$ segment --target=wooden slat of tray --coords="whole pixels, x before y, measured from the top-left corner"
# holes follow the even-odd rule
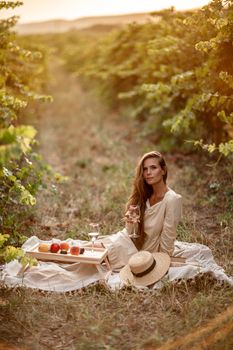
[[[38,251],[38,247],[40,243],[38,243],[30,249],[26,251],[27,255],[37,259],[39,260],[52,261],[57,261],[67,263],[81,262],[84,263],[99,264],[106,258],[108,251],[106,248],[95,248],[93,249],[96,254],[92,256],[91,254],[92,248],[90,247],[83,247],[85,250],[83,254],[76,255],[66,254],[55,253],[47,252],[40,252]]]

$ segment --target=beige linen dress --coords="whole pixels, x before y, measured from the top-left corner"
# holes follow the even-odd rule
[[[182,197],[170,188],[169,188],[164,197],[163,200],[151,206],[147,199],[144,220],[144,228],[146,235],[146,239],[142,249],[152,252],[157,252],[159,251],[168,253],[171,256],[174,250],[174,244],[176,237],[176,232],[177,226],[181,218],[182,210]],[[127,224],[123,230],[111,235],[101,238],[102,243],[108,248],[109,252],[108,256],[109,256],[110,263],[113,269],[118,269],[127,264],[130,257],[137,252],[137,249],[129,236],[132,230],[132,224]]]

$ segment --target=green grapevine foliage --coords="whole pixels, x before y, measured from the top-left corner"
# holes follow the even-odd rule
[[[139,120],[143,125],[143,135],[154,135],[154,139],[169,147],[184,149],[191,145],[199,146],[211,153],[215,152],[228,157],[233,156],[233,6],[233,0],[213,0],[210,4],[196,11],[177,12],[172,9],[153,13],[152,20],[144,24],[132,24],[119,30],[115,30],[100,40],[91,48],[91,41],[72,46],[72,41],[63,56],[69,69],[76,72],[89,87],[95,87],[101,96],[110,106],[124,108],[126,113]]]
[[[19,44],[16,35],[12,29],[18,19],[14,16],[0,21],[0,260],[9,261],[14,258],[18,258],[25,263],[28,262],[21,249],[16,247],[22,244],[24,238],[20,231],[20,223],[18,220],[21,213],[24,213],[26,207],[34,206],[36,202],[35,196],[38,190],[43,184],[42,180],[44,172],[49,168],[42,162],[41,157],[34,150],[36,131],[34,127],[22,123],[26,116],[31,104],[38,100],[46,101],[52,99],[48,96],[40,95],[35,91],[40,91],[43,85],[43,74],[45,71],[42,52],[36,51],[32,51],[22,47]],[[0,10],[11,8],[22,5],[22,2],[4,1],[0,1]]]

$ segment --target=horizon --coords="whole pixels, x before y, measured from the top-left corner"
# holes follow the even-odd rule
[[[148,15],[154,11],[150,11],[152,12],[143,12],[125,13],[119,14],[101,15],[91,15],[74,18],[70,19],[62,18],[54,18],[43,20],[39,21],[41,20],[30,22],[17,22],[20,24],[34,24],[47,22],[66,21],[70,21],[70,22],[82,19],[107,17],[113,17],[124,16],[128,16],[148,14]]]
[[[25,24],[52,21],[71,21],[91,17],[104,17],[111,16],[134,15],[163,10],[173,6],[177,11],[193,9],[204,6],[210,2],[209,0],[164,0],[162,5],[153,0],[147,0],[135,2],[135,0],[117,0],[117,2],[113,0],[36,0],[25,0],[23,5],[12,10],[4,10],[0,11],[0,19],[13,16],[19,16],[18,24]]]

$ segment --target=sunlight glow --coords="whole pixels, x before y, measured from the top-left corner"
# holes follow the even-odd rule
[[[205,0],[164,0],[162,1],[150,0],[78,0],[24,0],[24,5],[12,11],[0,11],[0,18],[13,15],[20,15],[20,23],[39,21],[43,21],[53,19],[76,19],[82,17],[123,14],[132,13],[152,12],[173,6],[178,10],[189,9],[204,6],[211,1]]]

